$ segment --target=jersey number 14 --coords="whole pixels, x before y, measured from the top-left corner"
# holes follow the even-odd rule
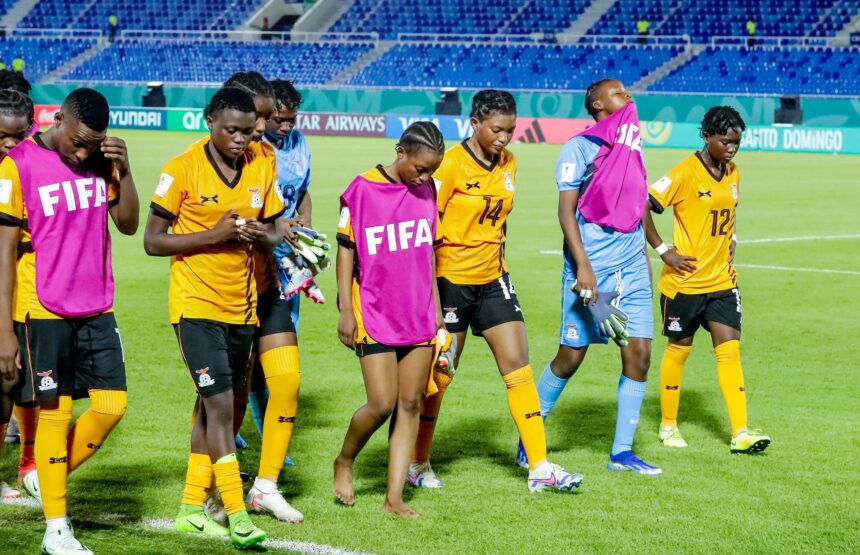
[[[478,221],[479,224],[483,224],[486,220],[490,220],[492,226],[495,226],[500,218],[503,207],[503,199],[497,200],[494,206],[491,204],[492,198],[491,196],[482,196],[486,204],[483,212]]]

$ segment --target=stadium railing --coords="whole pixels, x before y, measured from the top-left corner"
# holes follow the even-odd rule
[[[642,38],[638,35],[597,35],[550,33],[537,33],[513,35],[467,34],[399,33],[396,42],[414,42],[448,44],[452,43],[477,44],[549,44],[572,45],[592,45],[596,46],[613,45],[630,45],[635,46],[642,45]],[[657,46],[688,46],[692,43],[689,35],[667,35],[665,36],[653,36],[647,37],[646,45]]]
[[[85,39],[100,39],[104,36],[101,30],[76,29],[65,28],[55,29],[6,28],[3,28],[3,36],[10,38],[29,38],[44,39],[57,38],[62,39],[66,38]]]
[[[751,39],[756,47],[831,47],[846,46],[847,42],[837,37],[820,37],[804,36],[788,37],[756,36],[752,37],[746,36],[715,36],[710,39],[709,46],[716,48],[721,47],[746,47]]]
[[[379,33],[324,33],[272,32],[249,30],[203,30],[199,31],[181,30],[137,30],[130,29],[120,31],[119,39],[142,39],[208,41],[212,40],[253,41],[265,40],[286,42],[345,43],[369,43],[379,44]]]

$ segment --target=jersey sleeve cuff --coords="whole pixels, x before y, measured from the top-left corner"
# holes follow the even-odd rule
[[[352,241],[348,235],[341,233],[337,233],[336,238],[338,243],[346,247],[351,249],[355,249],[356,247],[355,243]]]
[[[261,222],[267,224],[272,223],[278,219],[283,215],[286,210],[286,208],[282,210],[261,220]]]
[[[663,214],[664,208],[660,202],[652,195],[650,193],[648,198],[651,210],[657,214]]]
[[[150,207],[151,213],[157,216],[172,222],[176,219],[176,216],[170,212],[170,211],[154,202],[151,202]]]
[[[24,223],[22,219],[15,217],[5,213],[0,213],[0,225],[11,227],[23,227]]]

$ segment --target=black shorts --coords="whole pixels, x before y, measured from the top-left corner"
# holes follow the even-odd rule
[[[256,337],[262,337],[279,333],[296,333],[296,329],[292,318],[292,308],[289,302],[281,298],[280,293],[277,289],[273,289],[262,294],[258,297],[257,310],[257,316],[259,321],[259,325],[256,329]]]
[[[178,324],[173,324],[183,358],[199,394],[203,397],[208,397],[231,390],[236,395],[244,390],[248,374],[247,370],[253,341],[255,326],[223,323],[210,320],[182,318]]]
[[[429,341],[427,342],[414,345],[400,346],[393,346],[377,343],[357,343],[355,346],[356,355],[361,358],[365,356],[391,352],[395,353],[398,361],[405,357],[408,353],[417,348],[433,347],[433,343]]]
[[[693,336],[700,326],[708,330],[708,322],[716,322],[741,331],[742,314],[741,299],[737,287],[729,290],[695,295],[677,294],[673,300],[661,294],[661,309],[663,321],[663,327],[662,334],[670,338],[679,339]]]
[[[504,273],[499,279],[483,285],[466,285],[453,283],[443,277],[437,279],[440,298],[446,329],[453,333],[465,331],[471,326],[473,335],[480,336],[485,330],[504,323],[524,320],[520,305],[508,273]]]
[[[77,391],[94,389],[126,391],[127,387],[123,348],[114,313],[103,313],[94,316],[71,319],[28,319],[26,323],[14,323],[15,331],[18,338],[22,367],[20,373],[20,389],[18,399],[20,403],[44,402],[62,395],[72,395]]]

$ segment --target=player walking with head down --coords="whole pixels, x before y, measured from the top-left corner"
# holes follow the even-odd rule
[[[669,339],[660,370],[660,392],[662,415],[659,437],[664,446],[687,447],[677,425],[681,379],[685,362],[691,351],[695,333],[700,325],[710,332],[716,357],[719,382],[728,411],[732,432],[731,453],[753,453],[763,451],[771,442],[760,430],[748,429],[744,378],[740,362],[741,301],[737,283],[737,274],[733,265],[737,208],[740,186],[739,170],[733,160],[738,150],[745,125],[737,111],[727,106],[710,108],[703,119],[701,131],[705,144],[702,150],[691,155],[649,188],[651,209],[658,213],[671,205],[674,214],[673,247],[667,247],[653,224],[650,214],[645,214],[646,237],[666,264],[659,282],[664,335]]]
[[[391,416],[394,420],[389,439],[388,486],[383,510],[407,517],[420,516],[401,499],[408,466],[418,428],[418,412],[422,393],[427,386],[433,351],[433,339],[443,324],[434,274],[434,246],[437,236],[436,192],[431,177],[443,160],[444,140],[439,130],[430,122],[419,122],[408,126],[396,147],[397,159],[386,167],[380,166],[355,178],[341,197],[341,213],[338,230],[337,280],[340,315],[338,331],[341,342],[354,349],[359,358],[367,394],[367,403],[354,412],[340,453],[334,464],[334,493],[346,505],[354,504],[353,469],[355,458],[375,431]]]
[[[646,463],[632,453],[632,445],[645,392],[653,331],[652,292],[641,223],[647,200],[647,186],[636,107],[622,83],[613,79],[603,79],[590,85],[585,96],[585,107],[597,124],[565,143],[560,154],[556,174],[559,197],[558,215],[564,236],[564,267],[562,275],[562,322],[557,355],[543,372],[538,387],[544,418],[549,414],[570,378],[580,367],[591,344],[605,344],[611,336],[620,346],[622,370],[617,393],[618,400],[615,435],[608,463],[609,470],[627,470],[648,475],[660,475],[661,469]]]
[[[456,336],[455,368],[458,364],[470,325],[474,335],[483,336],[492,351],[506,386],[509,408],[528,452],[529,490],[538,491],[551,487],[567,491],[580,485],[582,477],[547,461],[545,433],[542,420],[535,417],[540,411],[530,363],[523,315],[505,261],[506,219],[513,206],[517,162],[512,153],[505,148],[511,140],[516,124],[516,108],[513,96],[504,91],[484,90],[474,95],[471,116],[473,136],[449,150],[435,177],[439,189],[438,203],[443,239],[437,251],[437,278],[446,329]],[[450,373],[436,371],[435,378],[439,393],[427,398],[422,406],[421,423],[414,461],[409,470],[409,482],[418,487],[440,488],[442,484],[430,466],[431,443],[442,398],[453,377],[453,367]]]
[[[255,129],[256,111],[252,97],[244,90],[227,86],[214,93],[206,117],[211,137],[166,164],[153,197],[145,237],[146,253],[155,256],[171,256],[170,302],[169,310],[184,361],[192,377],[200,399],[200,406],[192,433],[191,450],[181,510],[175,522],[176,530],[222,536],[229,535],[235,545],[246,548],[265,540],[265,533],[254,526],[246,513],[232,428],[234,396],[244,390],[255,325],[257,296],[251,255],[254,244],[266,246],[284,206],[275,192],[275,157],[247,148]],[[229,531],[212,521],[201,509],[214,477],[229,519]]]
[[[75,538],[67,518],[66,503],[67,474],[89,459],[103,443],[125,412],[127,396],[124,359],[119,330],[112,309],[114,290],[107,219],[109,215],[122,234],[133,235],[138,228],[139,204],[123,140],[105,135],[109,121],[109,106],[103,95],[91,89],[76,89],[66,97],[50,129],[16,145],[0,163],[0,252],[0,369],[6,375],[17,358],[21,368],[20,401],[41,404],[35,442],[36,467],[22,481],[29,494],[41,499],[47,526],[42,545],[43,552],[51,554],[90,554]],[[70,429],[73,391],[84,389],[89,393],[90,405]]]

